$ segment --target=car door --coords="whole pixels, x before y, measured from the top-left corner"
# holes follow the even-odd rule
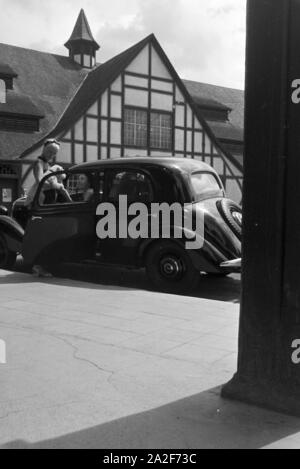
[[[125,204],[120,205],[120,196],[127,197],[127,209],[133,204],[139,203],[146,207],[149,215],[150,211],[150,205],[153,200],[154,194],[154,190],[150,175],[143,171],[125,167],[107,171],[106,177],[104,202],[110,204],[116,211],[111,210],[112,216],[110,222],[111,232],[115,232],[117,236],[111,236],[104,239],[98,239],[97,248],[97,257],[100,262],[110,263],[122,265],[137,265],[138,261],[138,249],[141,242],[141,238],[133,238],[128,231],[128,227],[135,216],[124,212]],[[150,221],[147,218],[146,222]]]
[[[93,257],[95,253],[96,240],[95,223],[97,182],[95,174],[90,172],[57,173],[57,177],[61,176],[66,190],[57,192],[49,188],[53,182],[53,175],[49,175],[41,182],[33,202],[32,214],[27,227],[23,243],[22,254],[25,262],[29,264],[38,263],[46,265],[66,261],[79,261]],[[80,178],[85,178],[89,187],[84,192],[88,197],[81,196],[79,185]]]

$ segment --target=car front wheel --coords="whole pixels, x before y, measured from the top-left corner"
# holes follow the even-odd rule
[[[146,268],[148,276],[151,281],[158,290],[169,293],[187,293],[191,291],[196,287],[199,280],[199,273],[194,267],[188,255],[184,249],[174,243],[168,242],[163,243],[158,243],[151,248],[146,257]]]
[[[1,235],[0,237],[0,269],[11,269],[14,265],[16,261],[16,253],[9,251],[7,244],[5,240]]]

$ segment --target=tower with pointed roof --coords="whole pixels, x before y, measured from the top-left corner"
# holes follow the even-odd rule
[[[70,58],[80,65],[85,68],[93,68],[96,63],[96,53],[100,48],[100,47],[93,37],[87,18],[83,9],[81,9],[76,23],[70,39],[66,42],[65,47],[69,50],[69,54]]]

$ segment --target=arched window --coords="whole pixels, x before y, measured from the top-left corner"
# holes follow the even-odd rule
[[[5,81],[0,79],[0,103],[6,103],[6,86]]]

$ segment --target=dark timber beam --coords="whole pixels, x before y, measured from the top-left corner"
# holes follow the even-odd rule
[[[298,351],[300,342],[300,90],[300,0],[248,0],[246,84],[245,162],[243,205],[244,213],[243,265],[238,370],[232,381],[223,388],[223,396],[294,414],[300,415],[300,368]]]

